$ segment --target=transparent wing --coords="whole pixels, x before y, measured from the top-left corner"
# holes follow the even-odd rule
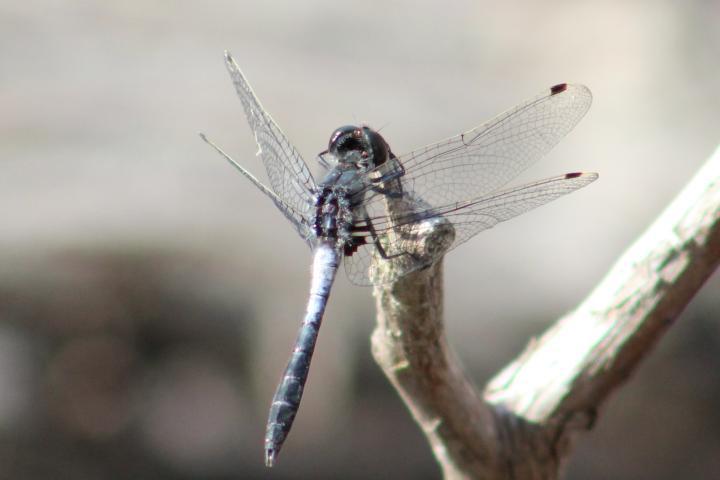
[[[587,87],[580,85],[560,84],[513,108],[474,129],[399,157],[407,172],[403,179],[403,187],[432,205],[442,205],[482,196],[503,186],[545,154],[579,122],[591,105],[592,95]]]
[[[346,272],[352,282],[361,285],[390,283],[406,274],[429,266],[441,256],[480,232],[583,187],[599,178],[596,173],[571,173],[505,189],[470,200],[449,203],[441,206],[431,207],[411,193],[405,193],[401,199],[383,198],[384,206],[379,201],[367,203],[367,222],[372,224],[372,230],[362,234],[366,243],[345,259]],[[371,210],[379,208],[391,213],[372,215]],[[361,230],[367,229],[363,224]]]
[[[270,198],[277,207],[294,226],[302,238],[310,243],[313,237],[313,231],[310,226],[311,224],[305,216],[293,210],[290,206],[285,203],[269,188],[263,184],[251,173],[234,160],[218,146],[211,141],[203,133],[199,133],[200,137],[223,157],[235,168],[256,186],[259,190]]]
[[[261,157],[267,172],[271,188],[280,201],[288,207],[285,215],[295,216],[298,223],[308,224],[311,214],[312,194],[316,188],[316,184],[304,160],[270,116],[263,108],[229,52],[225,51],[225,58],[227,67],[259,148],[257,154]]]

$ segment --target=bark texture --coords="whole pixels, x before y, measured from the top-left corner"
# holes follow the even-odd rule
[[[488,383],[483,392],[476,391],[445,339],[443,324],[442,262],[387,286],[376,287],[377,325],[372,337],[373,354],[423,430],[447,479],[558,479],[577,433],[593,428],[600,408],[611,392],[620,387],[676,319],[720,262],[720,153],[719,149],[646,232],[625,252],[590,295],[576,309],[560,319],[541,336],[531,340],[523,352]]]

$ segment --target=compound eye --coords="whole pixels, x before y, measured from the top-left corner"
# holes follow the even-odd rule
[[[365,150],[363,146],[362,137],[363,137],[362,130],[354,126],[344,126],[335,130],[331,136],[328,147],[328,152],[339,158],[352,151],[358,151],[362,152]]]
[[[369,143],[373,158],[373,162],[378,165],[384,163],[390,152],[389,148],[383,137],[377,132],[368,127],[364,127],[365,135]]]

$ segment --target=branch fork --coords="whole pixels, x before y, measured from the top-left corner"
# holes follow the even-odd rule
[[[532,339],[521,354],[488,382],[483,392],[479,392],[467,377],[446,339],[443,323],[442,261],[391,284],[374,287],[378,323],[371,340],[373,355],[425,434],[446,479],[558,479],[578,433],[591,430],[607,397],[624,383],[672,324],[720,263],[720,148],[646,232],[625,252],[591,294],[577,308],[560,319],[537,339]]]

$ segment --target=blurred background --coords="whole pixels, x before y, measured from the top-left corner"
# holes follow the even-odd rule
[[[371,290],[352,286],[341,273],[334,288],[300,414],[278,463],[271,472],[263,467],[262,442],[269,401],[294,342],[309,287],[309,251],[272,204],[196,136],[202,130],[262,179],[264,175],[250,131],[223,64],[222,51],[229,48],[268,110],[312,166],[334,127],[358,121],[380,128],[397,154],[466,130],[556,83],[586,83],[594,93],[594,106],[572,134],[518,181],[578,170],[600,171],[600,180],[588,188],[484,233],[451,253],[446,260],[446,316],[450,340],[479,386],[519,353],[527,342],[583,299],[622,253],[679,191],[720,142],[720,3],[712,1],[383,2],[379,1],[188,2],[4,1],[0,6],[0,479],[440,478],[429,448],[371,357],[368,343],[374,320]],[[720,477],[720,294],[716,274],[626,386],[609,400],[594,431],[581,437],[566,476],[573,479],[703,479]]]

